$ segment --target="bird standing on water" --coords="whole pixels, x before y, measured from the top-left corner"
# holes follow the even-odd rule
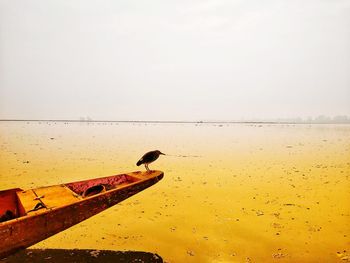
[[[139,165],[144,164],[147,171],[150,171],[148,167],[148,165],[158,159],[160,155],[166,155],[158,150],[154,150],[156,151],[152,151],[148,152],[142,156],[140,160],[136,163],[137,166],[141,166]]]

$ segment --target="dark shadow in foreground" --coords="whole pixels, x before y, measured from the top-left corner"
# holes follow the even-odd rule
[[[65,262],[84,263],[107,262],[112,262],[116,263],[123,262],[123,263],[130,262],[163,263],[163,259],[159,255],[148,252],[130,251],[122,251],[100,250],[78,249],[68,250],[70,249],[27,249],[19,252],[6,258],[0,260],[0,262],[16,263],[21,262],[32,262],[36,263],[47,262]]]

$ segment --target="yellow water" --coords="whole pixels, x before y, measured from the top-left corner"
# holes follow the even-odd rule
[[[176,124],[80,123],[27,122],[0,122],[0,189],[19,187],[24,189],[140,170],[135,164],[142,154],[150,150],[158,149],[168,154],[183,155],[188,157],[161,156],[150,168],[165,171],[165,177],[158,184],[91,218],[34,246],[36,248],[82,248],[143,251],[157,253],[167,262],[343,262],[350,254],[350,125],[318,125]]]

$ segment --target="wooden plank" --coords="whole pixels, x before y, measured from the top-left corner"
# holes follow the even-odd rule
[[[39,188],[34,190],[37,196],[41,198],[41,201],[45,204],[47,208],[53,208],[70,204],[80,200],[81,198],[68,188],[64,185],[56,185],[54,186],[45,187]]]
[[[136,171],[138,172],[129,173],[128,175],[131,177],[133,177],[138,180],[148,180],[148,179],[161,176],[164,173],[162,172],[157,170],[153,170],[153,171],[146,172]]]
[[[21,191],[17,192],[17,195],[22,206],[24,210],[25,215],[26,214],[31,210],[33,210],[35,206],[39,203],[39,200],[35,200],[36,196],[33,191],[34,190],[28,190],[26,191]]]

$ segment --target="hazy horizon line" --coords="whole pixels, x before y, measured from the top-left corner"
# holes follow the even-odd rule
[[[180,123],[194,123],[198,124],[213,123],[213,124],[218,123],[228,123],[226,124],[233,123],[231,124],[238,123],[236,124],[243,123],[268,124],[350,124],[350,117],[346,120],[340,121],[336,121],[332,119],[318,120],[302,120],[304,119],[293,120],[293,118],[287,118],[283,119],[259,120],[195,120],[191,121],[187,120],[95,120],[89,119],[91,120],[73,119],[0,119],[0,122],[70,122],[95,123],[99,122],[118,123],[175,123],[173,124]]]

